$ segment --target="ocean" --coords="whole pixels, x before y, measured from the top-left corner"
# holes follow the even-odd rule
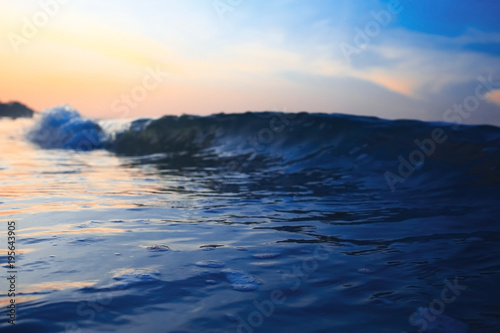
[[[67,105],[47,110],[31,119],[0,119],[0,212],[3,229],[0,233],[2,271],[0,332],[131,332],[349,332],[396,333],[427,332],[438,333],[497,332],[500,327],[500,257],[500,128],[407,120],[391,120],[339,114],[256,112],[202,116],[167,116],[156,119],[104,120],[86,118]]]

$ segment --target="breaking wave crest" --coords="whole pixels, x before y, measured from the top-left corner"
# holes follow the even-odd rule
[[[405,120],[385,120],[377,118],[337,114],[320,114],[302,113],[288,114],[273,112],[249,112],[242,114],[219,114],[208,116],[166,116],[156,119],[139,119],[120,126],[112,126],[107,122],[85,118],[69,106],[62,106],[45,111],[26,135],[30,140],[43,148],[56,148],[80,150],[106,149],[123,156],[153,156],[172,167],[199,166],[221,168],[232,171],[277,170],[289,173],[320,169],[339,174],[349,174],[368,183],[379,182],[369,178],[374,174],[385,174],[387,183],[401,183],[418,169],[429,172],[419,172],[420,181],[438,180],[457,181],[464,183],[496,184],[500,182],[500,173],[497,167],[500,163],[500,129],[492,126],[473,126]]]

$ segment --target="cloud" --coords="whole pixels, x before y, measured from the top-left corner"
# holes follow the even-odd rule
[[[179,1],[122,2],[90,0],[72,3],[16,56],[5,41],[0,42],[0,64],[5,79],[0,84],[4,99],[20,99],[37,108],[69,102],[86,114],[97,116],[114,116],[109,112],[111,102],[141,82],[145,68],[158,66],[169,75],[162,86],[132,112],[129,116],[158,116],[164,113],[209,113],[281,108],[298,111],[342,112],[394,118],[414,118],[428,120],[442,120],[443,111],[473,92],[479,75],[500,77],[496,45],[500,45],[500,31],[494,29],[494,19],[483,24],[475,18],[470,21],[446,17],[445,22],[433,22],[429,28],[423,26],[430,14],[425,12],[426,5],[404,2],[404,12],[392,17],[390,25],[382,27],[349,63],[339,47],[340,43],[353,43],[357,28],[364,29],[366,23],[373,20],[372,12],[387,8],[387,2],[372,0],[364,2],[318,0],[313,2],[274,0],[263,2],[243,1],[221,21],[211,2]],[[31,5],[9,4],[9,15],[0,12],[4,24],[1,32],[18,29],[22,18],[38,8],[34,0]],[[464,120],[470,123],[487,122],[500,124],[500,114],[496,103],[482,103],[480,112]],[[445,24],[459,24],[450,34]],[[490,101],[498,102],[497,92],[488,95]],[[441,10],[454,7],[446,0]],[[467,12],[462,8],[458,12],[464,19]],[[475,6],[472,11],[477,14],[480,6]]]
[[[496,104],[500,106],[500,90],[496,90],[487,94],[487,99],[491,102]]]

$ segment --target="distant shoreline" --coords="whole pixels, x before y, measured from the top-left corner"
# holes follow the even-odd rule
[[[18,102],[10,102],[8,103],[0,103],[0,118],[9,118],[13,119],[20,118],[32,118],[35,113],[36,112],[23,104]]]

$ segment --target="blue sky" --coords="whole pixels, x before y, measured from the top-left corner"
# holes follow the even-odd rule
[[[38,110],[62,103],[72,104],[84,114],[95,117],[130,118],[168,114],[203,114],[265,110],[329,112],[379,116],[385,118],[407,118],[438,121],[448,120],[474,124],[500,124],[500,38],[500,2],[491,0],[473,1],[371,0],[360,1],[336,0],[275,0],[261,1],[239,0],[149,0],[143,1],[51,0],[31,1],[2,3],[0,57],[4,79],[0,84],[1,100],[21,100]],[[44,10],[40,3],[56,3],[57,10],[34,36],[23,37],[23,25]],[[127,102],[126,96],[138,91],[153,68],[163,75],[146,96]],[[449,112],[457,105],[473,111]],[[491,82],[478,89],[479,77]],[[13,34],[25,39],[13,46]]]

